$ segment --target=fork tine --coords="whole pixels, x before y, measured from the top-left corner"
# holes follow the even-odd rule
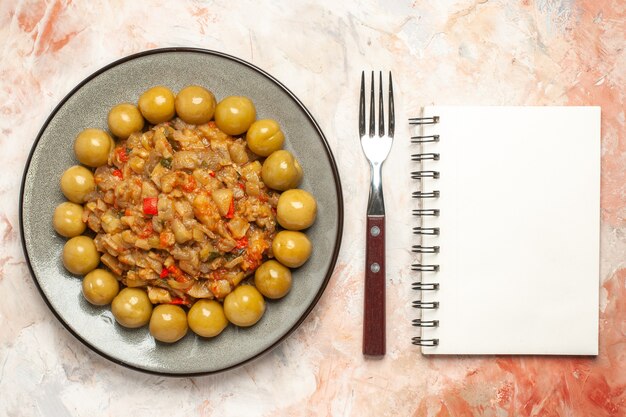
[[[390,71],[389,74],[389,113],[388,111],[389,124],[388,133],[390,137],[394,137],[395,123],[395,116],[394,103],[393,92],[392,75]]]
[[[364,75],[364,71],[362,71],[360,91],[359,118],[359,133],[361,137],[365,135],[365,92]]]
[[[374,71],[372,71],[371,76],[371,84],[370,105],[370,109],[369,132],[369,136],[372,137],[374,136],[375,132],[374,133],[375,127],[375,112],[374,89]]]
[[[384,120],[384,111],[383,94],[382,71],[380,71],[379,74],[379,124],[378,122],[379,128],[379,133],[378,131],[379,136],[383,137],[385,133]]]

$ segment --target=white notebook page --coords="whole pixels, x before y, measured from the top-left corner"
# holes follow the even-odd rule
[[[423,126],[422,135],[440,134],[440,142],[423,144],[421,151],[440,153],[440,161],[424,161],[420,169],[440,171],[440,179],[422,180],[423,191],[440,190],[440,198],[421,200],[421,208],[440,208],[440,217],[423,217],[423,227],[440,227],[440,236],[423,236],[423,245],[440,245],[440,254],[422,255],[422,263],[440,265],[439,272],[422,272],[422,281],[440,283],[439,291],[423,291],[422,301],[439,301],[439,309],[421,311],[424,320],[440,320],[437,328],[422,328],[422,337],[439,339],[439,346],[421,348],[424,354],[554,354],[597,355],[598,349],[600,185],[600,107],[452,107],[434,106],[423,109],[423,116],[440,116],[438,124]]]

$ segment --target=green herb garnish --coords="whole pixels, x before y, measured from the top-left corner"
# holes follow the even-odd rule
[[[220,253],[218,252],[211,252],[208,256],[205,262],[210,262],[219,257],[220,255]]]
[[[166,168],[171,168],[172,158],[162,158],[160,162],[161,165]]]

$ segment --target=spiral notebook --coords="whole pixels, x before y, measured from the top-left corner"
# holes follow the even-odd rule
[[[411,119],[414,150],[412,176],[415,180],[414,269],[416,280],[412,287],[421,294],[412,305],[422,312],[412,322],[422,332],[412,340],[427,354],[533,354],[598,355],[600,177],[600,107],[456,107],[436,106],[424,108],[418,118]]]

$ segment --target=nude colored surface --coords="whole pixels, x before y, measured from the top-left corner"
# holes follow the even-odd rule
[[[626,41],[626,8],[622,0],[418,1],[240,1],[153,1],[7,0],[0,2],[0,191],[0,416],[225,416],[626,416],[626,145],[625,130]],[[338,266],[324,296],[302,327],[271,353],[243,367],[217,376],[172,379],[139,373],[113,364],[83,346],[55,319],[37,292],[24,260],[19,239],[18,204],[20,178],[30,147],[48,114],[72,87],[97,69],[128,54],[164,46],[192,46],[218,50],[248,60],[278,78],[302,100],[322,126],[338,161],[345,195],[346,223]],[[423,104],[602,105],[602,149],[600,351],[598,358],[486,357],[426,358],[409,341],[417,332],[409,323],[417,315],[410,306],[413,299],[409,227],[412,223],[409,129],[405,122]],[[384,172],[387,212],[387,282],[388,352],[384,360],[364,360],[361,354],[361,335],[365,213],[369,172],[357,140],[357,105],[360,70],[393,70],[396,96],[396,140]]]

